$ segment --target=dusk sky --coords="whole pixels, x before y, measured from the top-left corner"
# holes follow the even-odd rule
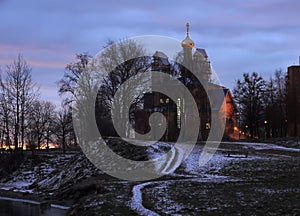
[[[190,21],[190,37],[195,41],[195,47],[205,48],[212,63],[213,68],[219,77],[222,84],[232,89],[236,80],[241,77],[244,72],[257,72],[268,78],[277,69],[282,69],[285,73],[288,66],[299,63],[300,47],[300,0],[259,0],[247,1],[235,0],[219,1],[215,0],[205,1],[107,1],[92,0],[86,1],[55,0],[49,1],[34,1],[0,0],[0,64],[3,72],[6,65],[11,63],[20,52],[32,68],[33,79],[41,87],[42,97],[60,105],[56,82],[63,76],[65,65],[75,60],[75,54],[87,52],[93,56],[102,48],[109,39],[116,40],[134,36],[151,35],[158,35],[171,37],[182,41],[185,36],[185,23]]]

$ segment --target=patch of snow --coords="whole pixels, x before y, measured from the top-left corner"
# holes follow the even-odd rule
[[[32,204],[36,205],[40,205],[40,202],[30,200],[20,199],[15,198],[3,197],[0,196],[0,200],[4,200],[11,201],[20,202]]]
[[[49,205],[52,207],[50,208],[55,208],[65,210],[69,210],[70,208],[70,207],[59,205],[53,204]]]
[[[132,192],[133,192],[133,196],[131,200],[131,208],[141,215],[150,216],[159,216],[159,214],[148,209],[143,206],[142,201],[143,203],[142,194],[142,189],[147,186],[153,184],[153,182],[145,182],[147,183],[140,184],[133,187]]]
[[[278,150],[289,151],[300,152],[300,149],[296,148],[290,148],[277,145],[268,143],[256,143],[240,142],[221,142],[223,143],[243,145],[246,146],[251,147],[255,150],[259,150],[270,149]]]
[[[148,148],[148,154],[149,158],[153,160],[155,165],[156,171],[163,175],[170,174],[172,175],[175,171],[182,163],[186,158],[188,155],[186,153],[190,151],[190,147],[189,145],[181,144],[174,146],[174,144],[163,142],[158,142],[151,145],[151,148]]]
[[[2,187],[0,187],[1,190],[10,190],[14,187],[4,186]]]
[[[18,181],[20,182],[16,182],[12,183],[12,186],[19,189],[26,187],[32,184],[30,183],[32,182],[26,182]]]
[[[206,210],[211,211],[217,210],[219,208],[215,207],[209,207],[207,208],[206,209]]]
[[[161,157],[162,155],[166,153],[166,149],[172,148],[174,144],[169,143],[165,142],[157,142],[153,144],[147,149],[149,158],[152,159]]]
[[[199,159],[202,149],[201,147],[197,146],[196,146],[194,150],[182,164],[181,167],[182,171],[190,175],[196,175],[199,177],[209,174],[209,175],[213,174],[213,178],[218,178],[218,174],[220,170],[232,161],[239,161],[241,160],[246,161],[244,160],[249,161],[261,159],[264,159],[264,157],[258,156],[248,156],[247,158],[243,157],[227,157],[224,155],[218,152],[216,152],[210,160],[205,164],[201,166],[199,164]]]
[[[15,192],[22,192],[33,193],[33,190],[31,189],[27,189],[28,186],[31,185],[31,182],[23,182],[20,181],[16,182],[11,182],[4,184],[3,183],[0,187],[0,189],[5,190],[13,190]]]
[[[29,193],[33,193],[33,189],[15,189],[12,191],[16,192]]]

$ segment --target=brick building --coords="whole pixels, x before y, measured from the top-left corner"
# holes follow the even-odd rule
[[[288,67],[287,84],[287,135],[293,137],[300,137],[300,65],[296,66],[292,66]]]

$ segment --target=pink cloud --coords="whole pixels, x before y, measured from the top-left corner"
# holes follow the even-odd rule
[[[62,69],[65,68],[66,64],[70,62],[74,59],[74,54],[70,54],[66,51],[61,50],[58,53],[56,49],[43,48],[23,45],[22,46],[18,46],[10,44],[0,44],[0,65],[6,65],[11,64],[18,54],[22,54],[28,63],[31,67],[42,68]]]

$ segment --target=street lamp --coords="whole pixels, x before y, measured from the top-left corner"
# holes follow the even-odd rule
[[[239,133],[238,132],[238,127],[236,126],[234,126],[234,137],[235,135],[236,134],[236,135],[238,139],[238,134],[237,134],[235,133]]]
[[[264,120],[265,128],[265,138],[267,138],[267,127],[268,121],[266,120]]]

